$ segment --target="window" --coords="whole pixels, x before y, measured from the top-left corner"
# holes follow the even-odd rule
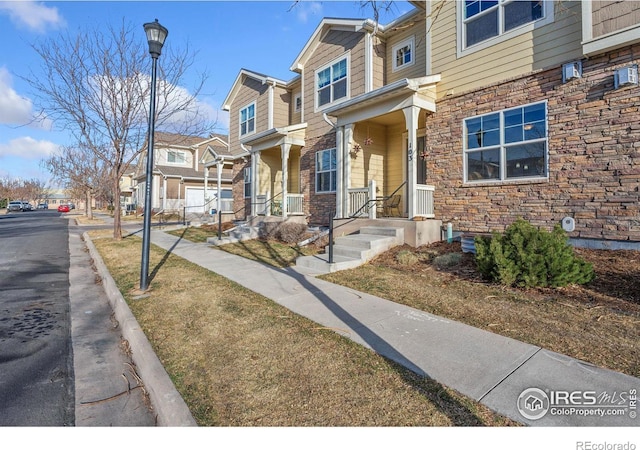
[[[316,192],[336,192],[336,148],[331,149],[320,151],[316,153]]]
[[[545,17],[545,2],[541,0],[531,1],[509,0],[465,0],[462,13],[463,47],[466,48],[509,32],[523,25],[536,21]]]
[[[248,135],[255,132],[255,102],[240,110],[240,136]]]
[[[243,174],[244,178],[244,198],[251,197],[251,168],[247,166],[244,170]]]
[[[414,50],[415,42],[414,37],[412,37],[404,41],[393,47],[392,50],[393,64],[392,69],[393,71],[413,65],[414,61]]]
[[[296,94],[294,97],[294,109],[296,113],[301,111],[302,105],[302,101],[301,94]]]
[[[511,179],[540,178],[547,177],[547,118],[546,103],[542,102],[521,107],[504,110],[500,112],[464,119],[465,181],[503,181]]]
[[[185,152],[181,151],[172,150],[168,150],[167,153],[167,161],[168,163],[177,164],[185,164],[186,162],[186,156]]]
[[[316,102],[317,108],[332,104],[339,100],[348,98],[348,56],[347,56],[322,68],[316,72]]]

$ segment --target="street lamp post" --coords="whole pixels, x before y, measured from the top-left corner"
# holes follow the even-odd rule
[[[152,183],[154,140],[155,121],[156,83],[157,61],[168,33],[167,29],[158,23],[157,19],[153,22],[144,24],[144,29],[147,37],[149,48],[149,52],[152,58],[152,69],[150,99],[150,107],[148,133],[148,144],[145,185],[145,195],[143,229],[143,237],[141,267],[140,284],[140,290],[145,291],[148,289],[150,237],[152,201]]]

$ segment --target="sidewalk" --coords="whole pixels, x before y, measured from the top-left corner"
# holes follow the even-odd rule
[[[422,375],[427,376],[484,404],[495,411],[522,423],[534,426],[589,426],[602,427],[639,426],[637,395],[640,390],[640,379],[605,369],[544,349],[462,324],[380,298],[321,280],[311,270],[291,268],[283,270],[210,248],[209,244],[193,243],[157,230],[151,230],[151,243],[233,281],[390,359]],[[173,387],[143,376],[144,383],[160,398],[165,390],[172,399],[159,416],[173,419],[172,405],[181,404]],[[146,339],[133,340],[132,350],[141,373],[145,371],[153,353]],[[112,304],[125,305],[115,287],[106,290]],[[141,224],[125,224],[127,233],[142,235]],[[148,360],[136,360],[136,350],[143,355],[150,353]],[[102,264],[96,264],[104,276],[110,278]],[[165,372],[153,367],[150,373]]]
[[[476,400],[504,415],[528,425],[545,426],[640,426],[636,407],[629,397],[640,391],[640,379],[597,367],[581,361],[528,344],[452,321],[315,278],[314,273],[293,268],[279,269],[210,248],[208,244],[193,243],[154,229],[151,233],[151,243],[234,281],[323,326],[331,328],[342,335],[422,375],[427,376]],[[141,235],[141,230],[129,228],[129,232]]]

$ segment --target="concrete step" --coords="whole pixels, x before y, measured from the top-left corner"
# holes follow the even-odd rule
[[[310,269],[320,273],[329,273],[354,268],[363,264],[362,260],[355,258],[351,258],[334,254],[333,260],[332,264],[328,262],[328,254],[319,254],[312,256],[306,256],[298,257],[296,261],[296,267],[300,267]]]
[[[388,227],[363,227],[359,233],[340,237],[334,240],[333,253],[333,263],[328,263],[328,254],[296,258],[296,266],[309,268],[322,273],[328,273],[360,266],[381,253],[393,247],[404,243],[404,229],[399,229]]]

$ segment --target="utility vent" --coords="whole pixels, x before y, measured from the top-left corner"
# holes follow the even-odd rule
[[[614,76],[615,80],[615,88],[617,89],[622,87],[638,85],[638,68],[635,64],[634,66],[625,67],[620,69],[617,69]]]
[[[569,63],[563,65],[563,83],[565,83],[572,80],[581,78],[582,74],[582,65],[581,61],[577,61]]]
[[[562,227],[564,231],[569,232],[573,232],[575,229],[575,220],[571,217],[566,217],[562,219]]]

